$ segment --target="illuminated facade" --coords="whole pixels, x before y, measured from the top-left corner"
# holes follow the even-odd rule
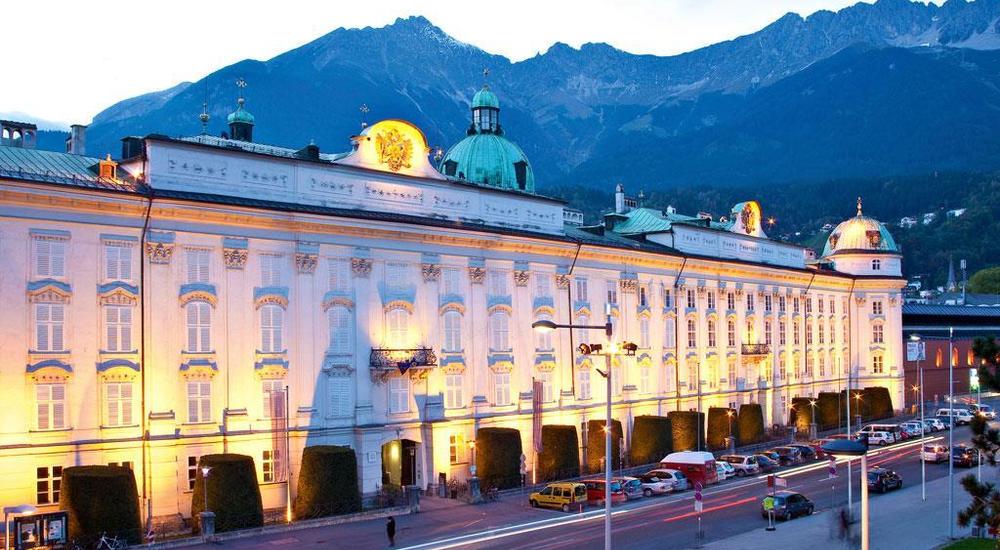
[[[844,388],[848,365],[855,365],[855,386],[886,386],[902,404],[900,256],[882,224],[860,215],[838,226],[820,262],[805,249],[766,238],[757,202],[740,203],[726,219],[711,220],[643,207],[620,194],[601,226],[581,226],[561,201],[533,194],[534,179],[522,152],[502,137],[495,95],[476,102],[470,143],[443,156],[437,169],[421,131],[404,121],[382,120],[355,136],[349,153],[327,154],[310,145],[298,151],[252,143],[250,113],[231,119],[240,138],[127,138],[120,161],[0,146],[0,291],[6,310],[0,318],[0,380],[6,416],[0,439],[0,504],[55,505],[60,467],[81,464],[130,463],[153,516],[166,520],[188,516],[196,458],[221,451],[248,454],[256,460],[266,508],[281,508],[287,496],[286,473],[295,481],[302,447],[315,444],[350,445],[357,453],[363,492],[370,496],[383,484],[433,484],[440,473],[465,478],[477,427],[520,427],[523,447],[532,465],[532,381],[542,380],[543,423],[581,426],[589,418],[603,418],[604,385],[589,359],[572,353],[574,345],[603,337],[583,332],[532,333],[533,320],[598,324],[610,305],[617,339],[636,342],[637,356],[617,359],[612,370],[614,413],[628,427],[633,416],[756,402],[764,405],[767,423],[784,423],[791,398]],[[286,386],[289,422],[287,444],[275,433]]]

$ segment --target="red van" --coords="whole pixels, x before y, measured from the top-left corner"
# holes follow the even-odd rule
[[[679,470],[689,479],[692,485],[696,482],[700,482],[704,486],[719,483],[714,456],[711,452],[688,451],[669,453],[660,463],[660,467]]]
[[[605,496],[605,480],[601,478],[590,479],[582,480],[587,489],[587,500],[591,504],[603,505]],[[620,480],[613,479],[611,485],[611,503],[625,502],[627,498],[624,488]]]

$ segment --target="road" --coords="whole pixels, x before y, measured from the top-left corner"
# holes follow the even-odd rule
[[[698,518],[693,508],[693,492],[687,492],[663,498],[652,498],[616,507],[612,523],[612,544],[617,549],[685,548],[695,546]],[[453,548],[531,548],[536,550],[579,549],[603,548],[603,516],[597,511],[575,518],[566,518],[566,514],[557,511],[547,512],[549,516],[563,518],[567,522],[555,525],[544,523],[490,531],[404,547],[413,550],[423,550]],[[702,523],[705,542],[727,538],[754,529],[763,529],[767,524],[760,514],[760,500],[767,492],[766,475],[750,479],[733,479],[705,490]],[[846,464],[838,464],[838,477],[830,480],[826,460],[788,469],[781,474],[787,481],[789,490],[801,492],[815,502],[818,511],[846,505]],[[920,485],[919,443],[907,442],[899,445],[869,452],[869,467],[882,466],[896,470],[904,479],[904,486]],[[927,480],[948,476],[947,462],[937,465],[927,464]],[[855,490],[853,496],[856,502],[860,495],[860,464],[856,459],[852,468]],[[968,441],[968,428],[958,428],[955,434],[955,442]],[[927,438],[947,443],[947,432],[939,432]],[[778,523],[777,529],[795,529],[793,521]],[[956,475],[964,475],[967,470],[956,468]],[[912,491],[913,498],[920,499],[920,491]],[[880,495],[872,494],[874,500]]]

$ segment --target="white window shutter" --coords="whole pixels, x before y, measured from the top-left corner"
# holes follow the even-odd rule
[[[64,309],[64,305],[50,305],[52,329],[51,334],[51,351],[61,351],[65,350],[63,337]]]
[[[119,279],[119,274],[118,266],[119,264],[119,254],[120,248],[113,245],[105,245],[105,278],[110,279]]]
[[[36,322],[36,348],[40,351],[50,351],[49,326],[49,305],[43,304],[36,304],[35,308]]]
[[[42,277],[50,275],[50,256],[49,241],[36,238],[34,241],[35,271],[36,276]]]
[[[205,422],[211,420],[211,387],[209,382],[201,382],[201,395],[202,395],[200,412],[201,416],[201,421]]]
[[[55,384],[51,386],[52,392],[52,429],[62,429],[66,426],[65,417],[65,385],[61,384]]]
[[[283,310],[277,306],[273,306],[272,319],[272,324],[274,332],[272,340],[273,348],[276,352],[283,350]]]
[[[132,247],[118,247],[119,255],[118,270],[120,279],[125,280],[131,280],[132,278],[131,272],[132,266]]]
[[[119,308],[119,321],[121,325],[119,337],[119,345],[121,351],[131,351],[132,349],[131,335],[132,321],[132,308],[127,306]]]
[[[65,274],[65,242],[61,241],[50,241],[50,247],[52,252],[51,259],[51,276],[56,277],[63,277]]]
[[[199,415],[197,383],[193,382],[188,382],[187,387],[188,393],[187,397],[188,401],[188,422],[195,423],[200,421]]]

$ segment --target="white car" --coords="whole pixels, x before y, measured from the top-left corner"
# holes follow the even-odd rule
[[[899,425],[904,428],[909,432],[916,435],[918,437],[922,437],[926,431],[924,426],[918,421],[912,421],[908,422],[904,422]]]
[[[944,445],[926,445],[922,446],[921,457],[923,461],[937,463],[947,461],[949,456],[948,447]]]
[[[995,420],[997,417],[997,415],[990,405],[978,404],[971,404],[969,407],[970,412],[979,414],[985,418],[991,420]]]
[[[886,432],[875,431],[868,434],[868,445],[881,445],[883,446],[891,444],[895,442],[894,436],[890,433]]]
[[[726,462],[734,468],[737,476],[752,475],[759,473],[760,469],[759,465],[755,456],[751,455],[726,455],[719,457],[718,461]]]
[[[643,490],[644,496],[649,497],[655,495],[660,495],[669,493],[674,490],[674,482],[671,480],[664,480],[655,475],[645,474],[640,476],[639,477]]]
[[[729,463],[725,461],[716,461],[716,467],[718,480],[722,481],[736,476],[736,471],[733,466]]]
[[[936,418],[925,418],[924,423],[928,426],[930,430],[935,432],[940,431],[947,429],[947,425],[940,420]]]
[[[653,475],[667,482],[672,482],[674,491],[684,491],[689,489],[689,483],[687,477],[680,471],[672,469],[660,468],[649,471],[646,475]]]

